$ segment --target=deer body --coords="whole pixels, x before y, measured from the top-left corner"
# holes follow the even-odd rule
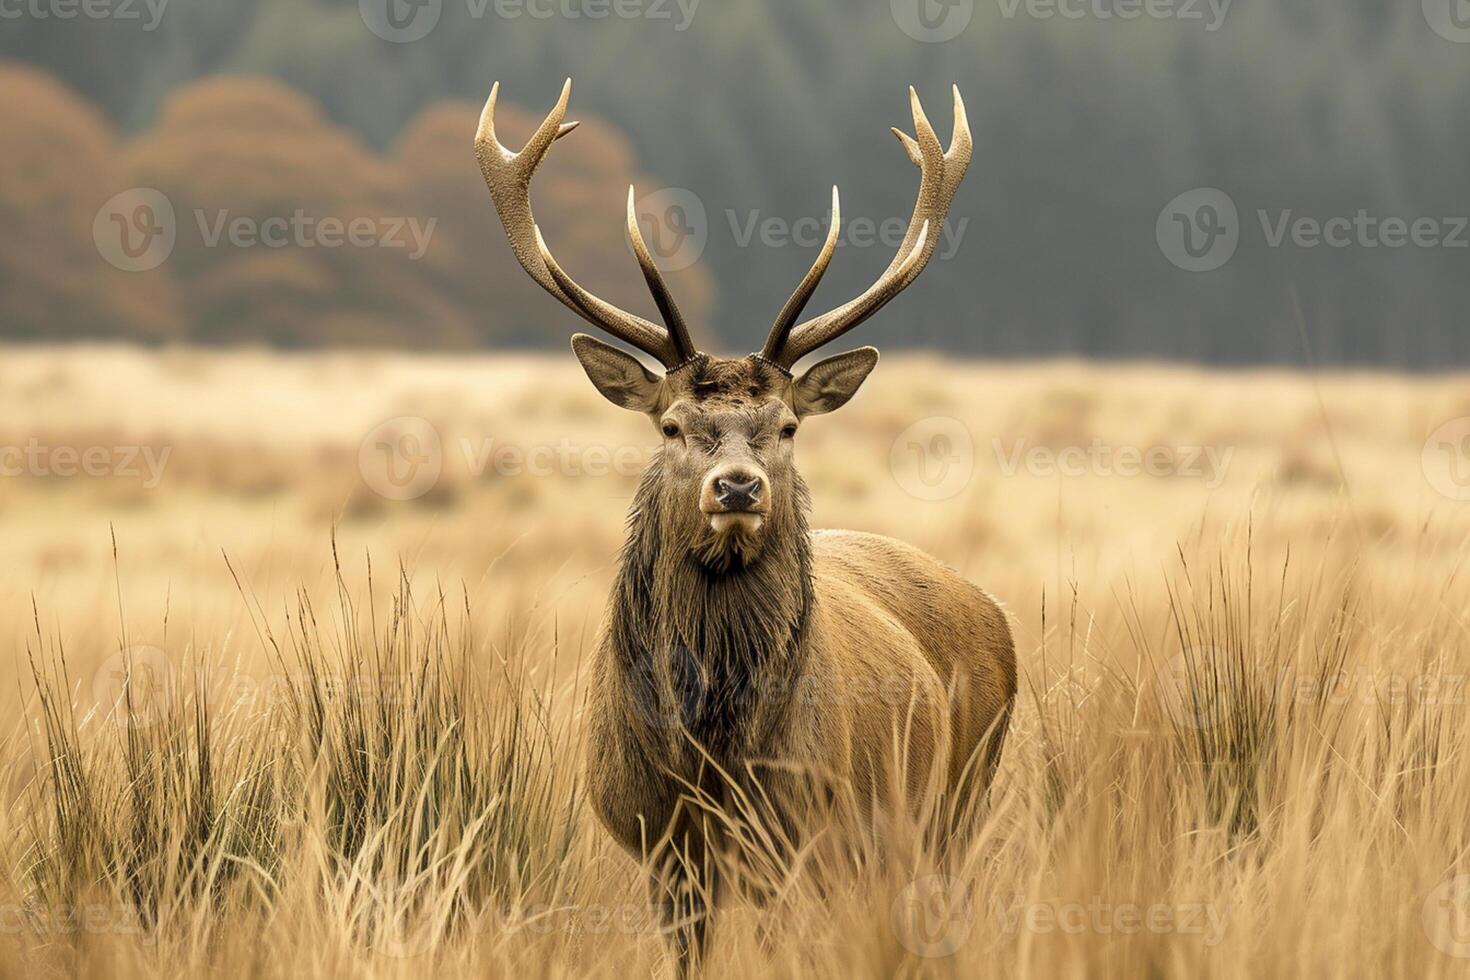
[[[729,775],[763,770],[766,790],[792,810],[806,806],[810,777],[851,781],[851,797],[856,801],[886,800],[893,774],[886,771],[896,731],[905,734],[908,800],[917,800],[925,789],[919,782],[944,750],[952,787],[985,785],[997,759],[1015,689],[1014,655],[1007,620],[991,598],[933,558],[889,538],[851,532],[819,530],[811,539],[810,593],[801,631],[781,646],[740,660],[699,664],[709,673],[695,677],[670,662],[684,652],[625,646],[629,611],[615,600],[595,653],[588,750],[589,793],[602,822],[625,849],[639,858],[653,850],[662,834],[677,826],[681,799],[708,779],[702,775],[713,761]],[[648,665],[662,660],[669,685],[651,688]],[[714,797],[721,795],[724,775],[714,775]],[[699,748],[681,736],[686,726]]]
[[[993,600],[953,571],[913,548],[876,535],[808,530],[809,494],[795,467],[795,435],[806,419],[841,408],[878,363],[878,351],[865,347],[824,359],[795,375],[794,364],[879,311],[920,273],[936,248],[937,232],[971,157],[970,136],[958,90],[951,147],[944,150],[911,89],[916,137],[894,130],[921,176],[915,211],[899,252],[875,284],[852,301],[798,324],[836,248],[840,222],[836,188],[828,237],[813,266],[777,318],[760,353],[726,359],[699,352],[640,234],[629,188],[628,234],[664,325],[625,312],[585,291],[558,265],[533,221],[529,191],[530,177],[553,143],[577,126],[564,120],[570,81],[557,105],[520,153],[509,152],[495,137],[493,88],[476,139],[477,157],[517,259],[544,289],[578,315],[663,363],[661,376],[624,351],[579,333],[571,345],[591,381],[610,402],[649,417],[664,443],[640,484],[629,519],[629,535],[596,649],[588,705],[588,791],[600,820],[628,853],[651,866],[654,887],[685,972],[702,947],[709,903],[725,893],[724,857],[800,848],[810,832],[858,830],[938,792],[959,828],[995,770],[1016,689],[1015,656],[1006,619]]]

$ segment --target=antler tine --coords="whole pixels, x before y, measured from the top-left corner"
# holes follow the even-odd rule
[[[971,158],[973,150],[973,141],[966,110],[958,85],[952,85],[953,103],[953,124],[950,149],[945,158],[963,158],[966,168]]]
[[[626,321],[610,322],[605,311],[612,308],[576,283],[558,264],[547,246],[538,227],[533,224],[532,231],[539,258],[555,285],[557,298],[589,322],[602,328],[617,338],[657,358],[669,369],[680,364],[686,359],[671,345],[669,335],[651,322],[617,311]]]
[[[827,239],[812,266],[781,311],[772,327],[761,353],[762,358],[774,361],[779,355],[792,329],[826,273],[836,248],[840,233],[840,197],[838,188],[834,185],[832,192],[831,215]]]
[[[627,199],[626,219],[628,235],[648,286],[667,328],[672,342],[679,353],[680,361],[693,357],[696,352],[686,324],[640,231],[636,207],[636,194],[634,186],[630,184]]]
[[[576,129],[578,122],[563,123],[572,87],[568,78],[555,106],[520,152],[512,152],[499,142],[493,124],[500,83],[495,83],[483,109],[475,141],[476,157],[513,251],[519,263],[544,290],[593,325],[660,360],[668,369],[679,365],[695,355],[688,331],[650,257],[645,263],[646,249],[634,245],[668,329],[609,304],[582,288],[564,272],[548,250],[535,221],[530,200],[530,179],[554,142]]]
[[[921,177],[917,200],[903,241],[886,270],[871,287],[852,301],[788,330],[777,350],[763,354],[788,370],[796,361],[852,329],[877,312],[909,285],[923,270],[939,243],[939,232],[958,187],[971,161],[973,145],[962,98],[956,85],[954,89],[954,128],[949,151],[944,150],[922,107],[916,91],[910,87],[910,99],[916,135],[912,137],[895,129],[908,157],[920,169]]]

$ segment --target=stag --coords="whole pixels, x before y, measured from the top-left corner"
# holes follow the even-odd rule
[[[540,286],[587,322],[661,362],[658,375],[636,357],[582,333],[570,345],[595,388],[614,405],[648,415],[663,441],[637,488],[616,580],[596,644],[588,703],[588,787],[597,815],[614,839],[647,868],[683,973],[699,960],[712,907],[731,889],[725,856],[756,838],[794,846],[815,818],[871,820],[891,808],[909,807],[937,777],[955,815],[971,813],[996,768],[1016,688],[1015,654],[1006,618],[993,599],[937,560],[905,544],[872,534],[808,529],[809,494],[795,467],[794,442],[805,420],[840,408],[851,399],[879,360],[872,346],[829,357],[796,374],[793,366],[877,313],[920,274],[936,249],[941,224],[971,159],[972,141],[957,87],[951,145],[945,150],[910,88],[915,136],[893,129],[921,175],[916,206],[899,251],[872,287],[832,311],[798,322],[831,261],[839,235],[839,196],[833,188],[830,228],[816,260],[778,316],[759,353],[729,359],[700,352],[640,233],[630,187],[626,230],[663,323],[655,324],[589,294],[558,264],[534,222],[530,180],[553,143],[578,125],[564,122],[572,83],[568,80],[556,105],[522,150],[512,153],[495,138],[496,84],[483,111],[475,144],[478,160],[516,259]],[[745,820],[768,823],[762,834],[732,832],[737,809]]]

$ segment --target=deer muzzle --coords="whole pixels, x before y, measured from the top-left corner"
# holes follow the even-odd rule
[[[768,477],[759,468],[748,464],[729,464],[715,468],[705,479],[700,496],[700,510],[710,518],[711,525],[716,531],[723,532],[738,528],[749,532],[759,528],[770,507],[770,491]]]

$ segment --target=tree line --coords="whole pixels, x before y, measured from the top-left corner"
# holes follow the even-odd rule
[[[805,236],[763,234],[824,220],[831,183],[841,184],[846,214],[876,226],[909,213],[916,176],[886,127],[909,126],[906,85],[916,84],[938,129],[948,131],[950,83],[963,90],[977,144],[973,168],[951,214],[965,225],[948,257],[864,332],[864,340],[973,354],[1183,358],[1225,363],[1315,361],[1433,367],[1470,362],[1468,251],[1453,233],[1456,218],[1470,214],[1470,52],[1418,2],[1149,3],[1150,16],[1118,17],[1119,1],[959,0],[927,11],[969,18],[957,36],[932,44],[916,38],[902,0],[836,4],[628,3],[599,18],[586,0],[547,5],[431,0],[438,22],[422,39],[386,41],[367,27],[358,0],[194,0],[169,6],[153,31],[116,21],[19,21],[0,34],[0,53],[43,69],[92,105],[93,122],[131,145],[128,160],[188,143],[187,95],[214,75],[270,78],[319,114],[314,152],[361,160],[360,187],[331,194],[415,194],[437,206],[447,246],[434,275],[406,274],[385,256],[313,256],[311,277],[276,254],[231,259],[180,256],[177,288],[205,293],[179,302],[180,330],[211,337],[256,335],[270,305],[315,311],[314,338],[385,332],[427,344],[561,344],[561,311],[508,282],[493,217],[464,165],[474,112],[493,80],[530,116],[546,110],[566,75],[576,76],[573,115],[602,120],[628,177],[693,194],[704,214],[700,264],[671,276],[690,304],[706,303],[707,329],[728,350],[752,346],[811,260]],[[557,251],[581,248],[573,271],[636,305],[640,285],[620,241],[623,188],[596,168],[605,149],[583,133],[559,143],[552,163],[583,174],[585,195],[538,198],[538,213],[578,228]],[[1233,205],[1234,253],[1219,267],[1188,272],[1168,257],[1166,205],[1196,189],[1220,189]],[[891,258],[879,235],[873,244],[846,243],[815,303],[833,305],[860,291]],[[259,193],[306,195],[314,164],[294,156]],[[1220,215],[1190,205],[1181,213],[1204,243]],[[220,124],[211,138],[233,154],[251,142]],[[1432,221],[1435,235],[1379,235],[1380,231]],[[140,174],[168,176],[166,161],[139,159]],[[250,166],[220,182],[268,182]],[[274,296],[255,296],[254,281],[281,283]],[[19,331],[7,300],[3,331]]]

